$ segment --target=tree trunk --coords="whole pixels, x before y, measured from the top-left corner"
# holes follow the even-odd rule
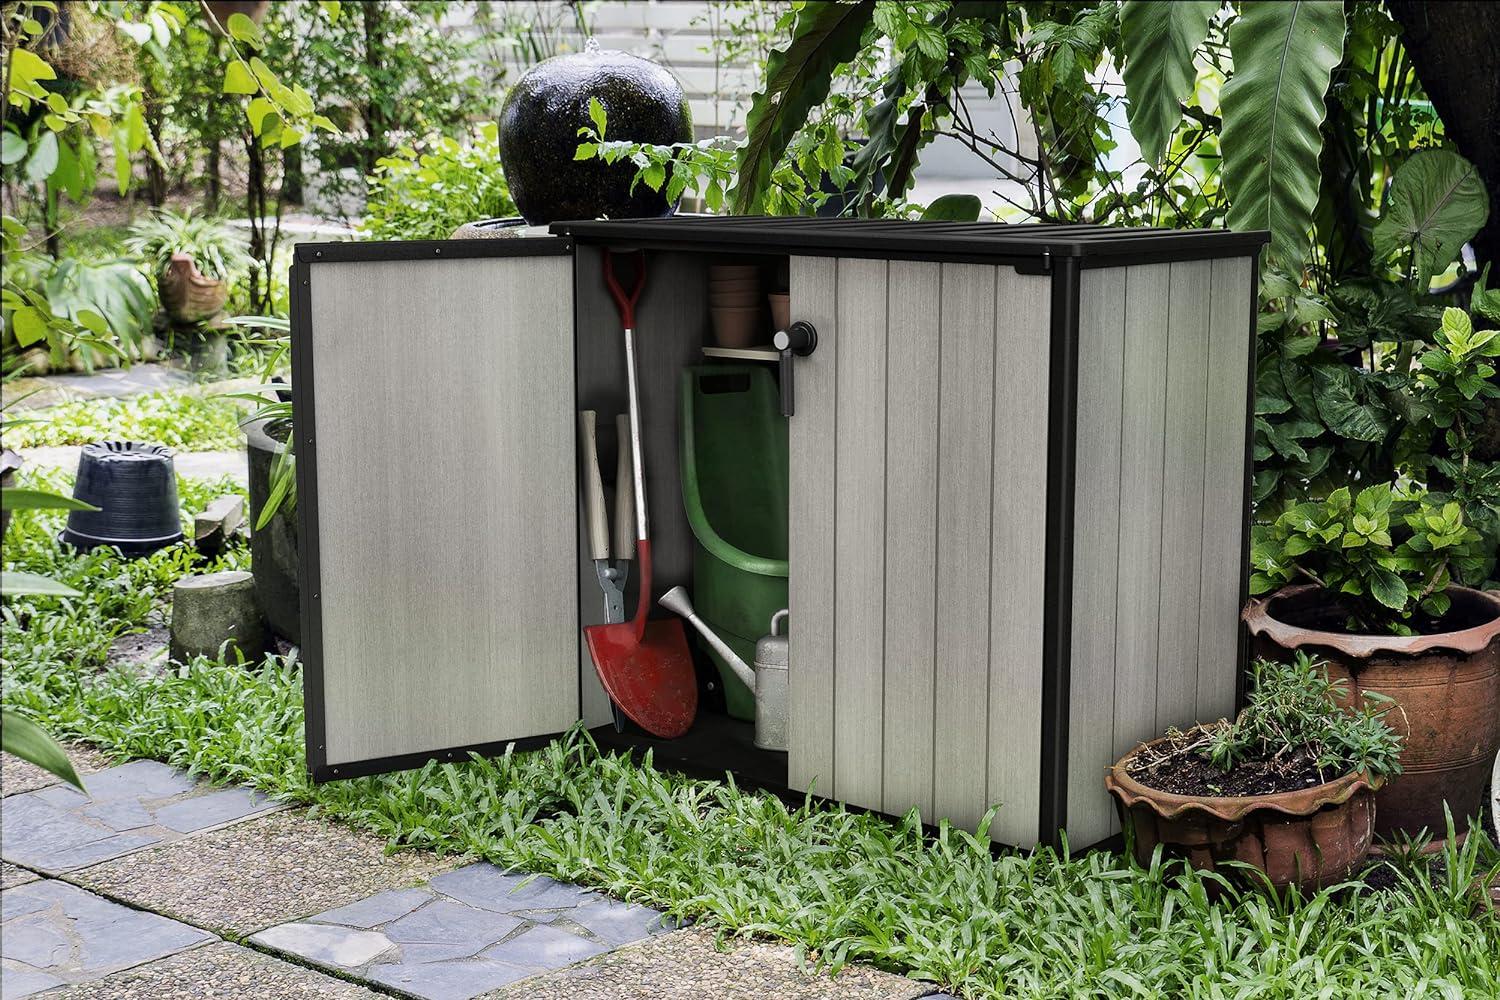
[[[282,198],[285,202],[297,205],[302,205],[304,200],[303,183],[303,158],[301,145],[297,144],[283,150],[283,166],[282,181],[280,190]]]
[[[206,210],[210,213],[217,213],[222,193],[221,160],[221,141],[216,137],[208,145],[205,161],[206,187],[205,194]]]
[[[385,89],[367,81],[368,95],[363,114],[366,135],[362,150],[362,171],[367,176],[374,173],[377,160],[386,155],[386,134],[389,128],[383,103]],[[367,80],[377,74],[382,68],[386,26],[381,4],[367,4],[360,5],[363,18],[365,49],[365,73]]]
[[[1388,10],[1403,29],[1401,41],[1410,56],[1416,73],[1457,150],[1474,164],[1490,195],[1489,221],[1472,242],[1480,262],[1500,260],[1500,28],[1500,4],[1489,0],[1454,0],[1450,2],[1417,2],[1413,0],[1388,0]]]

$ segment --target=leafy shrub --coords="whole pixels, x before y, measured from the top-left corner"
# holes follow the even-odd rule
[[[481,219],[514,215],[516,211],[498,160],[498,126],[488,121],[464,143],[450,137],[440,137],[425,143],[425,153],[405,146],[394,156],[379,159],[375,173],[369,178],[370,190],[363,231],[366,238],[385,240],[439,239],[448,237],[459,225]]]
[[[1292,665],[1257,660],[1247,707],[1231,722],[1223,722],[1211,729],[1209,742],[1199,753],[1226,773],[1246,760],[1265,761],[1305,754],[1333,778],[1358,770],[1374,776],[1390,776],[1400,772],[1401,737],[1382,720],[1390,700],[1367,691],[1357,705],[1343,710],[1334,705],[1346,695],[1346,683],[1329,679],[1325,664],[1313,661],[1301,651]]]
[[[168,268],[172,254],[183,253],[192,256],[200,272],[207,278],[226,280],[242,273],[251,262],[244,237],[218,219],[195,215],[190,211],[180,214],[164,209],[155,209],[152,214],[133,225],[125,244],[129,251],[143,258],[144,267],[151,275],[159,275]]]
[[[1269,525],[1257,525],[1253,528],[1251,593],[1261,594],[1293,582],[1310,581],[1326,589],[1347,613],[1350,631],[1413,634],[1417,627],[1432,625],[1449,611],[1451,600],[1445,592],[1455,576],[1474,573],[1484,562],[1484,538],[1465,522],[1462,508],[1455,500],[1440,504],[1418,489],[1404,495],[1388,484],[1377,484],[1354,495],[1344,486],[1324,499],[1295,504]]]
[[[146,441],[185,451],[238,449],[244,442],[238,423],[243,415],[243,407],[230,400],[198,391],[154,391],[131,397],[77,400],[26,414],[27,423],[6,430],[6,445],[13,447],[79,445],[101,440],[129,440]]]

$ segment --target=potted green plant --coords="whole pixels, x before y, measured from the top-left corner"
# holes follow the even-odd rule
[[[212,322],[220,315],[228,298],[230,281],[248,266],[250,258],[242,236],[219,220],[187,213],[180,214],[159,208],[131,227],[131,234],[125,242],[131,251],[143,258],[145,267],[156,279],[161,306],[174,325],[190,326]]]
[[[1310,650],[1329,659],[1334,676],[1348,684],[1352,697],[1368,692],[1387,696],[1398,706],[1392,722],[1406,739],[1405,773],[1380,792],[1379,833],[1442,831],[1445,804],[1456,817],[1472,816],[1480,806],[1488,778],[1488,764],[1500,745],[1500,596],[1455,584],[1454,577],[1484,560],[1482,536],[1467,524],[1457,501],[1438,503],[1418,488],[1405,492],[1381,483],[1352,496],[1346,487],[1321,500],[1294,505],[1273,523],[1254,529],[1252,592],[1267,595],[1251,601],[1244,614],[1259,654],[1284,659]]]
[[[1367,693],[1352,697],[1345,680],[1331,678],[1326,664],[1298,652],[1290,664],[1257,661],[1247,707],[1237,717],[1175,731],[1134,749],[1111,768],[1105,784],[1121,806],[1137,860],[1147,865],[1159,844],[1167,855],[1183,858],[1200,870],[1218,870],[1227,862],[1240,862],[1258,869],[1272,888],[1317,889],[1353,876],[1370,849],[1377,812],[1375,790],[1400,770],[1401,737],[1382,719],[1390,707],[1386,699]]]

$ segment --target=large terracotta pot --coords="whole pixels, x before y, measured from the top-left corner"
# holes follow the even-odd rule
[[[1136,755],[1165,741],[1157,740],[1137,748],[1112,767],[1104,782],[1119,804],[1125,821],[1134,828],[1134,853],[1140,864],[1148,864],[1158,843],[1169,857],[1182,857],[1199,870],[1212,871],[1226,861],[1244,862],[1261,870],[1276,890],[1295,885],[1305,893],[1348,879],[1358,870],[1372,843],[1376,810],[1374,789],[1379,783],[1359,771],[1319,786],[1269,795],[1229,797],[1176,795],[1146,786],[1129,775],[1129,766]]]
[[[1403,736],[1402,773],[1389,781],[1378,795],[1377,834],[1422,831],[1441,837],[1446,830],[1445,803],[1460,826],[1482,807],[1492,759],[1500,746],[1500,596],[1460,587],[1450,587],[1453,611],[1468,627],[1440,634],[1409,636],[1348,634],[1337,630],[1339,614],[1320,587],[1293,586],[1249,603],[1243,615],[1252,635],[1257,656],[1286,662],[1299,650],[1327,660],[1330,679],[1346,681],[1351,700],[1367,690],[1388,697],[1395,703],[1385,720]]]
[[[196,324],[212,321],[221,314],[230,291],[226,281],[207,277],[200,273],[193,258],[186,254],[172,254],[168,267],[158,277],[158,288],[161,304],[171,320],[177,324]]]

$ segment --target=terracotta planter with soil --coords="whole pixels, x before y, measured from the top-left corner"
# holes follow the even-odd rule
[[[1183,858],[1199,870],[1212,871],[1229,861],[1248,863],[1262,871],[1276,890],[1295,885],[1305,893],[1343,881],[1358,871],[1372,843],[1376,811],[1374,788],[1379,784],[1358,771],[1331,782],[1266,794],[1219,796],[1172,793],[1148,786],[1130,774],[1138,755],[1162,748],[1168,741],[1165,737],[1138,747],[1112,767],[1104,782],[1121,807],[1123,820],[1134,827],[1134,850],[1137,861],[1146,866],[1159,843],[1168,857]]]
[[[1346,680],[1351,699],[1367,691],[1386,696],[1396,703],[1385,719],[1404,739],[1400,773],[1379,792],[1376,832],[1383,837],[1401,831],[1414,834],[1423,828],[1440,837],[1446,829],[1445,802],[1459,825],[1482,807],[1491,764],[1500,745],[1500,595],[1451,586],[1452,608],[1440,624],[1444,631],[1416,636],[1358,635],[1339,630],[1342,615],[1319,587],[1309,585],[1286,588],[1249,604],[1244,613],[1258,656],[1286,662],[1299,650],[1327,660],[1330,678]]]
[[[169,266],[158,276],[158,291],[162,306],[171,321],[177,325],[194,325],[213,321],[222,313],[229,294],[229,284],[223,280],[206,277],[199,271],[193,258],[186,254],[172,254]]]

